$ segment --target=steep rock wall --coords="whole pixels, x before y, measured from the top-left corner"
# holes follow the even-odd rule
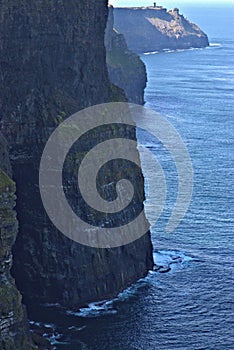
[[[111,82],[123,89],[129,102],[140,104],[144,104],[144,90],[146,86],[147,78],[146,72],[146,68],[140,57],[128,49],[125,39],[123,35],[118,33],[114,25],[114,21],[113,8],[114,7],[110,6],[108,19],[105,37],[105,45],[107,52],[107,64],[109,76]]]
[[[124,34],[128,47],[135,52],[140,53],[166,49],[187,49],[192,47],[197,48],[209,46],[209,42],[206,34],[196,25],[187,20],[183,15],[179,14],[179,10],[176,8],[173,10],[167,11],[167,9],[159,7],[134,7],[132,8],[115,8],[114,13],[115,27],[120,33]]]
[[[113,100],[113,93],[116,100],[119,96],[119,90],[112,87],[108,79],[104,43],[104,35],[107,18],[107,2],[91,0],[84,2],[79,1],[53,0],[30,1],[24,0],[0,0],[0,126],[11,147],[11,160],[13,168],[13,177],[17,184],[17,211],[19,223],[19,232],[14,249],[14,258],[13,271],[17,284],[27,304],[31,302],[57,302],[68,307],[76,307],[87,302],[113,296],[139,278],[147,274],[148,269],[152,268],[152,249],[149,232],[137,241],[124,247],[113,249],[94,249],[80,245],[68,239],[55,228],[47,216],[41,202],[38,185],[38,169],[43,148],[50,134],[63,119],[84,107]],[[143,190],[142,176],[140,173],[138,204],[142,206]],[[71,164],[68,172],[71,177],[75,174]],[[135,138],[134,129],[128,132]],[[117,136],[117,131],[112,129],[113,136]],[[75,194],[72,201],[77,202]],[[94,133],[93,138],[99,138]],[[89,140],[85,146],[89,147]]]
[[[15,241],[18,226],[16,218],[16,213],[13,209],[15,205],[15,184],[10,178],[11,172],[9,158],[5,140],[0,132],[0,349],[5,350],[25,349],[26,350],[35,349],[31,344],[29,332],[27,328],[25,314],[24,310],[21,304],[21,296],[15,285],[14,279],[11,277],[10,271],[12,264],[12,246]]]

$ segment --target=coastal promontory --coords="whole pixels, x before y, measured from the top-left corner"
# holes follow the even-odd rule
[[[114,14],[115,26],[116,30],[124,35],[129,49],[137,53],[142,53],[146,52],[159,51],[166,49],[178,49],[201,48],[209,45],[208,37],[197,25],[191,22],[181,14],[178,8],[175,8],[169,11],[165,8],[161,6],[156,6],[156,2],[153,7],[138,7],[114,8]]]

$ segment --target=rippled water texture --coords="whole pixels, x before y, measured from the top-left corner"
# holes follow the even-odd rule
[[[233,90],[234,70],[231,54],[234,47],[234,41],[224,39],[214,43],[211,47],[203,50],[157,53],[143,56],[148,72],[149,81],[146,93],[147,106],[160,112],[177,128],[189,150],[193,164],[195,177],[193,198],[188,212],[181,224],[173,234],[165,234],[165,226],[175,201],[177,186],[176,171],[168,154],[162,147],[140,132],[138,136],[141,143],[152,150],[159,160],[165,172],[168,186],[168,195],[164,213],[152,230],[156,265],[170,268],[168,273],[151,272],[148,277],[123,293],[115,300],[91,305],[87,308],[73,312],[50,306],[30,313],[31,320],[52,323],[62,337],[57,334],[57,349],[121,350],[197,350],[201,349],[214,350],[234,350],[233,333],[233,214],[234,207],[233,198]]]

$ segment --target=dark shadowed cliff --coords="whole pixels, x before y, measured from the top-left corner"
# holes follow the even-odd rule
[[[123,35],[118,33],[114,25],[114,21],[113,8],[114,7],[110,6],[105,38],[105,45],[107,52],[107,64],[109,76],[111,82],[123,89],[129,102],[140,104],[144,104],[144,90],[146,86],[147,78],[145,65],[138,56],[132,51],[128,49],[125,39]]]
[[[26,324],[25,312],[21,304],[21,296],[10,273],[10,271],[12,264],[12,246],[14,243],[16,237],[18,224],[16,218],[16,213],[13,209],[15,205],[15,184],[11,179],[11,169],[9,160],[9,156],[7,148],[6,141],[0,133],[0,349],[6,350],[21,349],[29,350],[33,348],[30,341],[29,331],[28,330]]]
[[[153,264],[151,243],[149,233],[129,245],[113,249],[98,249],[82,246],[68,239],[55,228],[47,216],[41,202],[38,184],[38,169],[43,148],[50,134],[62,120],[71,114],[88,106],[124,97],[109,83],[104,44],[104,35],[108,13],[107,1],[90,0],[85,2],[60,0],[56,1],[0,0],[0,128],[10,146],[10,155],[13,172],[13,178],[17,186],[17,215],[19,223],[19,230],[13,252],[13,273],[18,287],[28,305],[32,302],[57,302],[68,307],[76,307],[90,301],[111,297],[147,273]],[[138,192],[136,198],[136,205],[142,207],[144,194],[142,174],[138,174]],[[92,135],[75,151],[81,154],[89,146]],[[75,183],[73,165],[75,161],[73,156],[67,172]],[[135,138],[135,130],[125,130],[125,137]],[[117,128],[111,130],[111,137],[117,137],[122,131]],[[114,175],[116,169],[114,165],[108,176]],[[72,194],[73,204],[78,200],[76,194]],[[98,140],[100,134],[94,133],[92,138]],[[16,231],[12,232],[12,242]],[[84,215],[88,215],[84,207]]]
[[[187,20],[183,15],[179,14],[178,8],[168,11],[164,8],[160,7],[133,7],[131,8],[115,8],[114,13],[115,27],[120,33],[124,34],[128,47],[135,52],[140,53],[166,49],[187,49],[192,47],[197,48],[209,46],[207,35],[196,25]]]

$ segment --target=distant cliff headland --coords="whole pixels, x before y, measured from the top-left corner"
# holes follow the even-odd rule
[[[181,14],[179,13],[179,9],[175,8],[169,11],[165,8],[156,5],[156,3],[151,7],[137,7],[115,8],[114,13],[115,28],[121,33],[124,34],[128,47],[136,53],[141,53],[155,51],[159,51],[165,49],[178,49],[199,48],[209,46],[208,37],[196,24],[192,23]]]

